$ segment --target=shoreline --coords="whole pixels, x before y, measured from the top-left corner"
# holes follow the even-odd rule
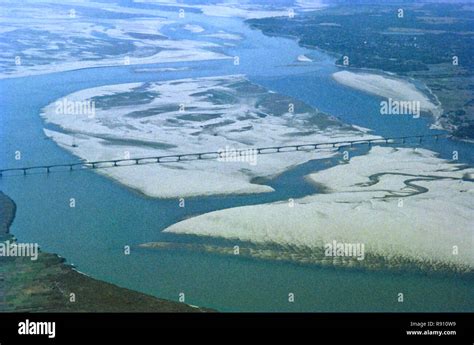
[[[199,147],[200,152],[215,152],[225,147],[242,150],[254,150],[258,147],[270,147],[291,142],[306,144],[338,140],[367,139],[377,137],[358,128],[342,122],[296,99],[276,93],[250,81],[241,74],[209,77],[188,78],[144,83],[132,83],[114,84],[80,90],[63,97],[81,101],[106,99],[104,105],[98,104],[93,119],[86,116],[73,118],[55,110],[55,101],[44,107],[40,113],[45,125],[44,134],[62,148],[80,159],[94,161],[120,158],[127,151],[131,157],[152,157],[196,151],[195,147]],[[164,199],[187,197],[237,195],[247,195],[274,192],[272,188],[264,184],[252,183],[260,178],[272,179],[289,170],[312,159],[311,155],[299,154],[282,154],[263,156],[251,155],[249,160],[195,162],[169,163],[158,165],[124,166],[119,170],[101,170],[101,174],[149,197]],[[117,108],[108,106],[119,94],[133,92],[135,98]],[[177,106],[180,99],[196,104],[192,109],[180,111]],[[296,104],[294,114],[281,104]],[[162,185],[145,182],[154,180],[159,173]],[[324,152],[321,157],[330,157],[335,152]],[[133,139],[142,135],[141,141],[138,145]],[[47,127],[49,123],[59,128],[53,130]],[[176,176],[175,169],[180,169],[180,175]],[[160,143],[161,147],[146,144]],[[182,137],[190,138],[184,142],[180,141]],[[155,96],[150,100],[146,99],[150,94]],[[70,146],[74,139],[76,146]],[[110,120],[113,111],[114,121]],[[246,109],[245,117],[241,114]]]
[[[4,274],[4,297],[6,302],[0,312],[158,312],[213,312],[214,310],[192,306],[184,303],[170,301],[95,279],[81,272],[66,262],[66,259],[58,255],[45,252],[38,250],[38,258],[34,262],[28,257],[0,257],[0,265]],[[9,231],[15,217],[16,209],[16,203],[0,190],[0,214],[3,220],[0,224],[0,242],[16,242],[15,238]],[[74,301],[72,301],[72,294],[74,294]]]
[[[358,67],[344,66],[336,63],[337,59],[341,57],[343,54],[316,46],[309,44],[305,44],[301,42],[301,38],[295,35],[271,33],[267,32],[256,24],[251,23],[252,19],[248,19],[247,22],[251,29],[258,30],[268,37],[279,37],[291,39],[297,42],[299,46],[327,54],[333,61],[334,66],[340,69],[343,68],[354,73],[370,73],[376,75],[382,75],[395,77],[401,80],[412,83],[414,82],[422,84],[426,90],[421,90],[417,87],[425,95],[429,96],[430,100],[435,102],[440,111],[437,115],[431,112],[430,111],[431,123],[430,129],[439,129],[451,134],[453,139],[464,142],[473,143],[472,139],[464,137],[460,137],[455,134],[457,129],[448,122],[440,120],[445,113],[442,102],[439,100],[439,96],[422,80],[409,75],[402,75],[381,69],[377,69]],[[357,88],[351,87],[351,89],[357,90]]]
[[[206,57],[201,55],[201,58],[194,58],[178,60],[170,58],[159,61],[139,61],[135,63],[129,62],[131,63],[126,65],[123,63],[107,63],[103,65],[77,66],[69,68],[54,70],[55,69],[38,71],[36,70],[28,70],[21,73],[9,74],[4,74],[0,73],[0,80],[3,80],[19,78],[26,78],[38,76],[43,76],[51,74],[60,73],[65,73],[69,72],[82,70],[87,69],[94,69],[116,67],[130,67],[143,66],[167,64],[186,63],[190,63],[204,61],[230,60],[233,57],[217,53],[210,52],[216,56],[212,56]]]
[[[420,103],[420,110],[429,112],[436,121],[442,113],[441,103],[435,104],[426,93],[415,84],[406,79],[395,74],[388,74],[384,72],[374,73],[361,70],[357,72],[353,72],[346,70],[342,70],[331,74],[333,80],[340,84],[360,91],[387,99],[392,98],[399,101],[416,101]],[[425,86],[428,91],[432,90]]]
[[[10,228],[14,221],[16,214],[17,206],[15,202],[6,195],[0,190],[0,216],[3,218],[8,217],[6,221],[0,223],[0,236],[2,235],[2,231],[6,235],[10,235]],[[8,200],[9,202],[2,203],[4,200]]]
[[[468,273],[474,266],[474,262],[469,256],[468,239],[473,235],[469,228],[470,217],[469,195],[472,191],[473,169],[459,170],[461,166],[440,158],[435,152],[424,149],[392,148],[373,147],[368,154],[352,158],[348,164],[339,165],[307,175],[308,179],[325,186],[327,192],[313,194],[296,200],[291,212],[285,202],[274,202],[256,205],[242,206],[207,213],[183,220],[166,228],[164,232],[179,235],[191,235],[245,241],[258,245],[274,244],[304,252],[306,246],[317,252],[323,243],[328,243],[335,239],[349,243],[355,243],[363,239],[367,250],[366,254],[373,259],[359,263],[370,269],[380,264],[380,257],[385,259],[385,268],[402,268],[417,263],[427,271],[441,271],[447,268],[454,273]],[[455,230],[451,231],[447,221],[438,210],[447,210],[458,219]],[[416,222],[422,213],[430,221],[426,224]],[[460,246],[459,255],[453,255],[451,246]],[[400,162],[395,170],[390,166],[395,162]],[[434,240],[428,241],[427,230]],[[394,215],[387,220],[387,211]],[[351,213],[350,219],[341,215]],[[403,208],[403,199],[409,206]],[[234,224],[231,229],[224,224]]]

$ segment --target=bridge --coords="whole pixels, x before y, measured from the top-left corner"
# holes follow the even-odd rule
[[[97,161],[88,161],[72,163],[32,166],[25,167],[0,169],[0,178],[6,173],[12,173],[19,172],[26,176],[28,172],[41,173],[48,173],[56,171],[71,171],[89,169],[98,169],[128,166],[154,164],[173,163],[200,160],[216,160],[223,157],[221,151],[213,151],[211,152],[189,153],[150,157],[144,157]],[[416,143],[421,144],[424,140],[444,138],[449,138],[453,135],[443,134],[435,134],[431,135],[404,136],[398,137],[381,137],[370,139],[355,140],[306,144],[300,144],[268,147],[240,149],[234,150],[235,154],[240,156],[247,155],[249,150],[253,150],[256,155],[294,152],[304,152],[327,149],[339,149],[361,145],[388,144],[399,144],[404,145]]]

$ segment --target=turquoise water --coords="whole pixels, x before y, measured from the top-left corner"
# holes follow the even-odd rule
[[[313,161],[286,173],[270,182],[277,192],[256,196],[191,198],[186,200],[186,208],[178,208],[178,200],[152,200],[90,171],[7,177],[0,180],[0,189],[13,198],[19,207],[12,231],[21,242],[39,242],[43,250],[60,254],[81,271],[96,278],[165,298],[177,300],[180,292],[185,292],[187,303],[229,311],[451,311],[474,310],[473,279],[404,272],[379,272],[332,269],[285,262],[278,262],[181,250],[148,250],[136,248],[138,244],[151,241],[208,242],[200,238],[160,233],[163,228],[189,216],[229,207],[295,198],[317,192],[316,188],[305,183],[302,177],[312,171],[336,164],[336,159],[331,159],[328,165],[321,161]],[[389,135],[436,133],[428,129],[428,120],[405,117],[380,117],[379,112],[379,99],[338,85],[329,78],[336,69],[331,58],[325,54],[299,47],[295,41],[282,38],[270,38],[248,28],[238,19],[211,20],[199,14],[187,14],[187,21],[198,24],[209,30],[223,29],[244,35],[245,39],[236,47],[225,48],[224,53],[240,57],[240,66],[234,66],[232,60],[88,69],[32,77],[0,80],[1,102],[1,166],[11,167],[50,163],[70,162],[78,160],[44,137],[42,130],[44,125],[38,115],[41,108],[60,97],[84,88],[109,84],[243,73],[252,81],[273,90],[302,100],[347,122],[371,128],[376,134]],[[453,150],[459,151],[460,161],[473,164],[472,145],[448,140],[422,144],[449,159]],[[135,73],[134,69],[141,67],[178,67],[189,66],[191,70],[161,73]],[[194,38],[189,32],[170,25],[163,33],[176,38]],[[294,66],[294,60],[301,53],[310,56],[316,61],[311,64]],[[124,245],[132,245],[132,255],[123,255]],[[405,293],[405,303],[397,303],[397,292]],[[14,153],[18,149],[22,154],[22,161],[14,161]],[[290,291],[296,295],[296,303],[287,303]],[[69,198],[76,198],[76,209],[69,208]],[[365,153],[362,148],[354,154]],[[219,244],[225,241],[208,240]]]

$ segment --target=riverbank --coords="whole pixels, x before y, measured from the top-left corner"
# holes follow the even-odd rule
[[[337,155],[330,159],[320,159],[320,153],[314,152],[311,160],[265,182],[276,192],[238,196],[185,198],[184,208],[176,199],[154,199],[135,192],[94,171],[69,172],[10,177],[0,179],[0,188],[13,198],[20,208],[11,231],[22,241],[41,243],[43,250],[59,254],[92,277],[147,294],[175,300],[180,292],[186,293],[186,303],[209,306],[220,311],[292,311],[303,312],[326,311],[469,311],[474,309],[470,298],[472,281],[415,274],[323,268],[274,260],[246,259],[244,244],[238,241],[224,241],[161,232],[164,228],[189,217],[227,208],[301,198],[316,191],[301,177],[336,165],[341,156]],[[321,53],[300,47],[292,40],[266,37],[259,31],[248,29],[240,20],[232,19],[217,20],[187,13],[186,20],[209,30],[210,25],[218,25],[216,29],[239,34],[244,38],[241,44],[227,51],[229,56],[240,56],[240,65],[236,66],[224,60],[137,67],[142,68],[169,68],[151,73],[135,73],[136,67],[124,67],[88,69],[24,78],[13,78],[0,80],[5,106],[0,111],[4,128],[2,139],[6,144],[4,166],[12,167],[78,161],[76,157],[61,148],[52,140],[44,139],[44,122],[38,115],[47,104],[79,90],[117,84],[154,82],[221,75],[245,74],[251,82],[283,95],[290,96],[324,112],[340,117],[343,122],[371,128],[374,134],[389,136],[426,134],[426,117],[415,120],[408,116],[377,117],[379,98],[336,84],[329,76],[336,70],[332,59]],[[172,248],[161,250],[139,248],[139,244],[152,242],[209,243],[227,247],[241,246],[241,256],[217,255],[199,250]],[[459,153],[459,162],[469,163],[471,149],[462,143],[441,139],[437,142],[423,141],[422,146],[441,153],[447,160],[455,149]],[[189,32],[176,26],[165,29],[164,34],[177,39],[191,39]],[[302,54],[312,58],[314,63],[296,63],[296,57]],[[407,303],[397,303],[396,294],[407,291]],[[131,245],[131,256],[122,255],[124,245]],[[295,292],[295,303],[288,303],[288,292]],[[15,150],[22,151],[22,161],[15,160]],[[76,208],[70,208],[70,198],[76,199]],[[354,148],[360,154],[365,154],[365,148]],[[152,182],[159,185],[162,181],[158,177]],[[175,170],[176,177],[182,170]]]
[[[72,266],[66,263],[65,259],[50,253],[40,252],[36,261],[28,257],[0,257],[0,278],[3,278],[3,286],[0,285],[0,311],[7,312],[17,312],[21,311],[32,312],[203,312],[208,310],[190,306],[185,304],[161,299],[94,279],[78,271]],[[9,233],[9,228],[15,217],[16,207],[14,202],[0,191],[0,242],[16,242],[15,238]]]
[[[427,96],[442,104],[442,111],[434,112],[435,127],[450,131],[456,138],[468,140],[474,138],[473,91],[471,80],[474,68],[470,54],[472,47],[472,33],[469,28],[473,10],[461,4],[426,4],[422,6],[408,5],[404,7],[405,15],[397,15],[398,5],[379,6],[374,4],[356,6],[344,5],[337,5],[322,10],[299,15],[297,21],[287,18],[275,18],[253,19],[248,21],[252,28],[257,29],[270,36],[294,37],[301,46],[323,50],[335,56],[335,65],[341,68],[364,71],[374,71],[397,76],[412,81],[417,85],[423,84],[427,89]],[[450,24],[446,26],[445,13],[450,13]],[[360,88],[352,82],[349,87]]]

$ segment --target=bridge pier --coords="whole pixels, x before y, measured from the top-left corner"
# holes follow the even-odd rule
[[[69,171],[85,169],[96,169],[122,166],[117,163],[126,161],[125,165],[140,165],[158,163],[168,163],[194,160],[215,159],[220,157],[220,152],[203,152],[199,153],[179,154],[157,157],[150,157],[97,161],[93,162],[87,161],[82,161],[79,163],[69,163],[44,166],[33,166],[20,168],[0,169],[0,179],[5,172],[15,171],[19,174],[27,175],[27,171],[38,169],[43,173],[52,173],[52,168],[59,167],[69,168]],[[252,149],[257,154],[270,154],[284,152],[303,151],[307,152],[320,149],[337,148],[338,151],[349,146],[352,148],[357,145],[363,145],[368,144],[369,147],[378,144],[396,144],[401,142],[401,144],[416,144],[418,139],[420,145],[426,137],[433,137],[438,140],[446,135],[440,134],[434,134],[432,135],[422,135],[404,136],[388,138],[384,137],[377,139],[370,139],[350,140],[336,142],[318,143],[313,143],[267,147],[263,147]],[[247,151],[242,149],[237,151],[242,157]],[[452,138],[452,135],[448,135],[447,138]],[[80,167],[76,170],[74,166]]]

